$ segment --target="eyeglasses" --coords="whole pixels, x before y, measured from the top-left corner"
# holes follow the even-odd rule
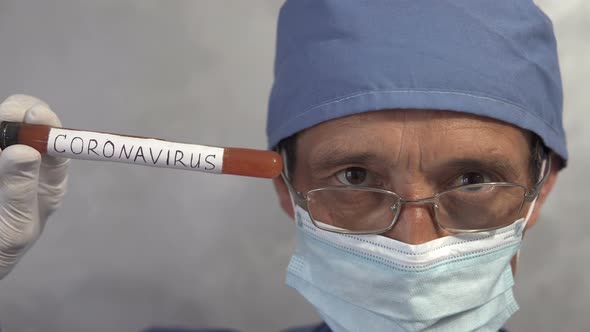
[[[436,223],[442,228],[453,233],[466,232],[481,232],[500,228],[509,225],[521,217],[522,209],[536,198],[549,173],[550,159],[548,157],[541,180],[530,189],[520,184],[505,182],[491,182],[459,186],[440,192],[434,196],[421,199],[404,199],[395,192],[379,188],[352,186],[336,186],[313,189],[303,194],[295,190],[284,173],[283,177],[297,204],[307,211],[316,227],[329,231],[348,234],[380,234],[393,228],[404,204],[433,204]]]

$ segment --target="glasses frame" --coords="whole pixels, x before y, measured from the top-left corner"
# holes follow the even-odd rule
[[[331,186],[312,189],[308,191],[304,194],[296,190],[285,173],[286,162],[281,175],[288,188],[295,203],[304,209],[309,215],[313,223],[317,228],[335,233],[361,235],[380,234],[389,231],[395,226],[402,208],[403,204],[413,204],[428,203],[434,205],[434,217],[435,221],[439,227],[453,233],[473,233],[489,231],[505,227],[506,225],[488,228],[476,229],[455,229],[446,227],[440,224],[438,218],[438,197],[446,193],[463,189],[477,188],[483,185],[489,185],[509,187],[521,187],[524,191],[524,197],[519,209],[520,212],[525,203],[533,202],[539,194],[542,187],[546,181],[550,172],[551,166],[551,158],[546,155],[544,158],[542,170],[543,174],[541,179],[531,188],[525,186],[520,184],[508,182],[488,182],[458,186],[444,190],[431,197],[416,199],[404,199],[398,194],[392,191],[378,188],[358,186]],[[327,228],[318,223],[313,216],[308,207],[310,193],[329,190],[342,190],[340,189],[369,191],[391,195],[397,198],[395,205],[391,206],[390,209],[396,208],[396,212],[388,227],[382,229],[370,231],[354,231],[343,229]]]

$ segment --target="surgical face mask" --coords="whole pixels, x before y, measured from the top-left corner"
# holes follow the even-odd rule
[[[441,238],[419,245],[411,245],[378,235],[348,235],[324,231],[314,226],[307,212],[299,206],[295,207],[297,231],[297,249],[288,267],[287,284],[294,288],[315,306],[320,315],[334,332],[389,331],[497,331],[518,308],[512,290],[514,282],[510,262],[520,248],[523,231],[534,206],[534,201],[525,217],[503,228],[485,232],[460,234]]]

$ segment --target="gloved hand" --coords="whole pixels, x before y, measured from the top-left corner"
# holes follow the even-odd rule
[[[34,243],[41,233],[50,214],[58,208],[66,191],[68,160],[47,155],[42,156],[33,148],[23,145],[13,145],[0,152],[0,279],[10,272],[13,267],[29,247]],[[55,126],[61,126],[60,120],[49,108],[47,104],[34,97],[23,95],[13,95],[6,99],[0,106],[0,121],[14,121]]]

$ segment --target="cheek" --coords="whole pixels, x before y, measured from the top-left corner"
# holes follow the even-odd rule
[[[523,239],[526,235],[527,231],[535,225],[538,219],[539,213],[539,206],[536,205],[534,208],[528,221],[524,231],[523,232]],[[526,216],[526,212],[524,213],[525,215],[523,216]]]

